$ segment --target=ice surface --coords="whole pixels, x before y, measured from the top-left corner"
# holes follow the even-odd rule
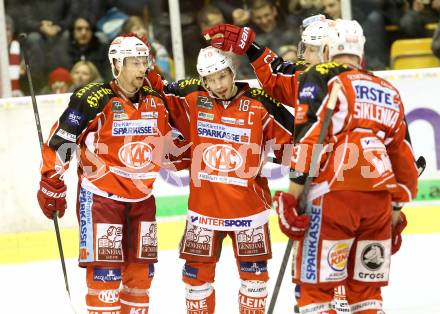
[[[392,258],[392,268],[390,286],[384,289],[384,306],[387,314],[413,314],[420,313],[429,314],[440,313],[440,290],[438,286],[440,279],[439,261],[440,257],[440,233],[430,235],[414,235],[404,236],[404,242],[401,251]],[[60,262],[56,261],[8,265],[0,265],[0,276],[2,283],[0,287],[1,313],[16,313],[57,314],[72,313],[65,290]],[[172,314],[185,313],[184,300],[184,286],[181,280],[181,268],[184,262],[178,259],[177,251],[161,251],[159,257],[159,262],[156,266],[156,272],[151,291],[151,303],[150,314]],[[240,284],[231,247],[224,247],[217,269],[217,279],[215,283],[218,314],[237,313],[236,297]],[[77,267],[76,260],[70,259],[67,264],[72,300],[78,313],[86,313],[84,299],[86,290],[85,271]],[[275,310],[277,314],[291,314],[294,302],[293,293],[293,285],[290,281],[288,267]],[[272,292],[285,246],[285,243],[274,243],[274,258],[270,261],[269,268],[271,278],[268,291]]]

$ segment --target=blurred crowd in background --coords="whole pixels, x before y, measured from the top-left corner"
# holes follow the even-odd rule
[[[29,95],[24,66],[20,51],[21,47],[16,39],[18,34],[24,32],[28,34],[28,50],[32,72],[34,88],[37,94],[46,94],[70,92],[90,82],[106,81],[112,78],[107,56],[108,44],[120,33],[133,32],[147,37],[152,45],[157,68],[167,80],[174,80],[174,63],[172,53],[168,0],[5,0],[5,6],[11,82],[14,96]],[[256,41],[270,48],[285,59],[293,62],[297,61],[297,47],[301,34],[301,23],[304,18],[320,13],[325,14],[330,19],[341,18],[341,4],[339,0],[179,0],[186,73],[188,77],[197,77],[195,64],[199,50],[208,44],[200,35],[203,30],[221,23],[228,23],[252,27],[257,34]],[[432,38],[432,52],[440,59],[440,0],[351,0],[352,17],[363,26],[366,38],[365,63],[368,70],[382,70],[390,67],[390,48],[393,41],[403,38]],[[255,77],[244,56],[236,59],[237,79],[251,79]]]

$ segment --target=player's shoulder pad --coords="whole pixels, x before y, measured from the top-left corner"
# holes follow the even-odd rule
[[[281,102],[273,98],[266,93],[263,89],[255,88],[251,88],[243,95],[248,97],[259,101],[263,105],[267,112],[285,128],[293,133],[293,127],[294,123],[292,114],[287,110]]]
[[[331,78],[351,69],[349,66],[340,64],[335,62],[329,62],[327,63],[321,63],[316,65],[310,66],[305,69],[304,74],[307,76],[321,76],[327,80],[331,79]]]
[[[199,79],[192,78],[188,79],[184,79],[176,82],[173,82],[169,84],[165,87],[164,92],[166,94],[174,94],[179,96],[183,96],[183,97],[191,93],[201,91],[207,91],[204,87],[203,82]]]
[[[306,70],[309,66],[310,65],[306,62],[302,60],[300,60],[295,62],[295,66],[297,70],[298,71],[302,71]]]
[[[70,101],[70,106],[87,106],[92,109],[103,108],[106,104],[110,98],[114,97],[116,94],[111,88],[109,84],[99,83],[89,83],[83,87],[79,88],[73,92]]]
[[[150,87],[151,86],[144,85],[142,88],[142,92],[144,95],[148,95],[155,96],[161,98],[162,98],[162,95],[157,91]]]
[[[243,95],[256,100],[260,102],[266,107],[275,107],[280,106],[283,104],[281,102],[273,98],[269,95],[262,89],[258,88],[251,88]]]

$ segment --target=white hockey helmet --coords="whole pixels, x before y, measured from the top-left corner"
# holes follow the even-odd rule
[[[111,65],[113,76],[117,78],[114,59],[122,64],[124,59],[128,57],[147,57],[147,65],[148,69],[152,68],[154,62],[154,58],[152,54],[151,48],[147,42],[142,40],[134,34],[124,34],[115,38],[111,43],[109,48],[108,55],[109,61]]]
[[[329,25],[327,21],[324,19],[325,20],[320,20],[310,24],[305,28],[301,36],[301,43],[306,44],[320,47],[323,43],[323,39],[327,37]]]
[[[202,78],[208,75],[221,71],[225,69],[230,68],[234,77],[235,77],[235,70],[232,58],[222,51],[216,48],[209,46],[200,50],[197,61],[197,72]]]
[[[329,50],[329,58],[332,59],[335,55],[345,54],[358,56],[361,60],[363,58],[364,50],[364,45],[366,40],[361,25],[357,21],[351,20],[346,20],[338,19],[332,26],[328,28],[328,35],[325,40]]]
[[[313,46],[319,48],[319,58],[322,63],[324,60],[323,50],[324,44],[324,40],[327,36],[330,21],[326,19],[324,15],[315,15],[308,18],[304,19],[302,23],[303,31],[301,35],[301,40],[298,46],[298,55],[300,59],[305,59],[304,54],[306,50],[306,45]]]

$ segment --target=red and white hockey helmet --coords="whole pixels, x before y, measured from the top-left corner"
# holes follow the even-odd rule
[[[218,49],[211,46],[206,48],[202,48],[199,53],[197,61],[197,70],[198,74],[202,77],[221,71],[225,69],[230,68],[235,78],[235,70],[232,58],[225,53]]]
[[[154,62],[154,58],[151,51],[151,48],[148,43],[145,42],[135,35],[130,33],[119,36],[114,39],[110,45],[109,49],[108,54],[109,61],[111,65],[113,76],[116,78],[115,64],[114,59],[122,64],[123,64],[123,60],[128,57],[147,57],[147,65],[148,69],[152,68]]]
[[[365,41],[366,41],[361,25],[357,21],[351,20],[346,20],[338,19],[332,26],[328,28],[328,35],[325,40],[327,45],[329,49],[329,55],[330,59],[337,55],[345,54],[358,56],[361,60],[363,58]]]

